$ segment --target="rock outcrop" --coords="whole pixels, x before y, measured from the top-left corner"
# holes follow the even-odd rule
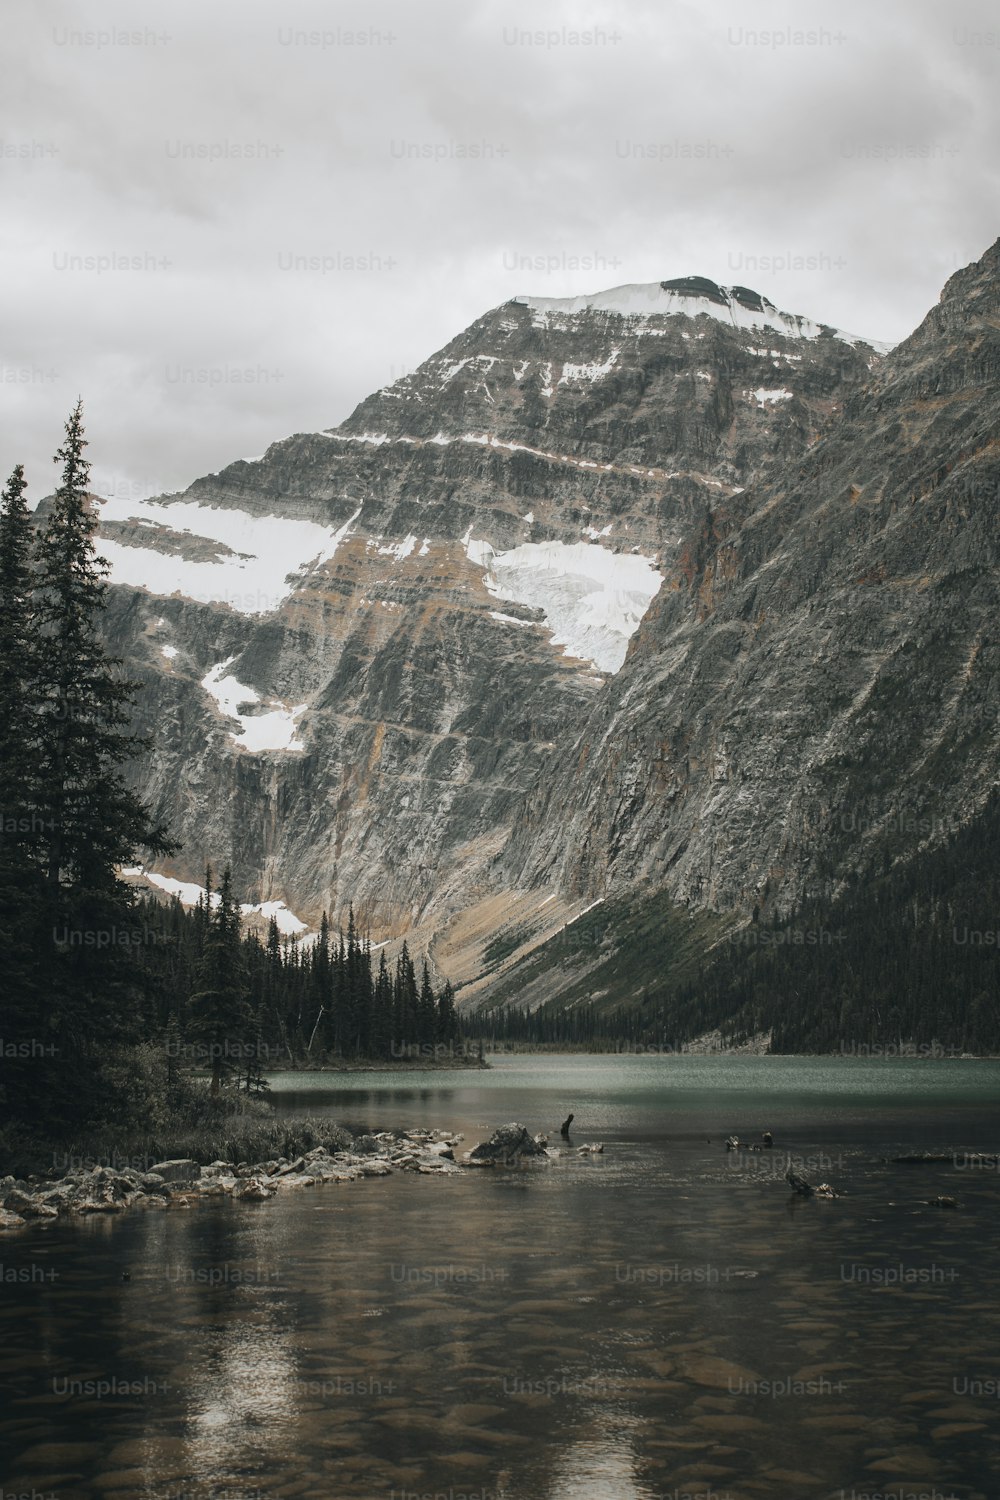
[[[453,1152],[464,1137],[451,1132],[417,1129],[410,1132],[387,1132],[373,1138],[374,1149],[362,1149],[364,1138],[343,1149],[316,1147],[290,1162],[285,1157],[255,1164],[218,1161],[203,1167],[190,1160],[165,1161],[148,1173],[104,1166],[72,1171],[56,1182],[25,1181],[8,1176],[0,1179],[0,1231],[25,1228],[29,1222],[49,1218],[83,1216],[95,1213],[120,1213],[131,1208],[159,1209],[173,1205],[186,1206],[205,1198],[228,1196],[239,1202],[264,1202],[282,1192],[324,1184],[387,1176],[397,1171],[414,1171],[427,1175],[459,1172]]]

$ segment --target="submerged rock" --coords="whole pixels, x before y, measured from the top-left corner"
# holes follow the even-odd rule
[[[814,1191],[812,1185],[804,1178],[795,1172],[793,1168],[789,1166],[785,1174],[786,1178],[793,1192],[801,1196],[812,1196]]]
[[[794,1193],[800,1196],[807,1197],[815,1196],[820,1198],[833,1199],[841,1196],[829,1183],[822,1183],[814,1187],[808,1180],[797,1173],[790,1165],[785,1174],[786,1178]]]

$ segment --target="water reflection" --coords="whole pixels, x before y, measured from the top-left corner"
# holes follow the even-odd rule
[[[193,1207],[50,1226],[3,1242],[4,1267],[40,1266],[57,1274],[0,1294],[0,1355],[12,1400],[0,1420],[5,1493],[53,1492],[61,1500],[271,1500],[389,1500],[390,1493],[483,1493],[493,1500],[646,1500],[676,1494],[815,1500],[839,1492],[994,1496],[1000,1448],[994,1410],[974,1385],[997,1376],[1000,1270],[993,1249],[1000,1226],[1000,1174],[888,1165],[895,1140],[962,1149],[995,1145],[997,1117],[974,1099],[948,1116],[849,1095],[796,1112],[780,1094],[758,1102],[796,1148],[812,1152],[846,1195],[830,1203],[791,1201],[776,1163],[732,1160],[690,1126],[693,1106],[657,1115],[643,1088],[632,1107],[619,1072],[590,1096],[593,1063],[560,1084],[614,1143],[601,1158],[563,1157],[546,1169],[429,1178],[406,1176],[301,1190],[260,1206],[212,1200]],[[547,1094],[521,1075],[500,1086],[448,1085],[452,1115],[433,1086],[363,1090],[370,1124],[392,1124],[391,1112],[433,1111],[434,1126],[516,1118],[533,1101],[532,1125],[546,1124]],[[53,1394],[53,1378],[101,1374],[156,1384],[156,1393],[128,1399]],[[887,1266],[942,1266],[954,1275],[910,1287],[871,1279]],[[821,1382],[818,1395],[771,1397],[767,1380]],[[961,1211],[941,1212],[926,1201],[945,1191],[959,1195]],[[787,1079],[796,1098],[815,1065]]]
[[[621,1431],[622,1417],[617,1413],[613,1419],[616,1431],[601,1433],[608,1420],[608,1413],[595,1409],[582,1414],[582,1425],[595,1431],[595,1436],[582,1436],[558,1450],[547,1494],[547,1500],[610,1500],[652,1500],[652,1491],[640,1482],[637,1475],[638,1462],[634,1447],[635,1422],[629,1423],[629,1430]]]
[[[272,1436],[259,1429],[283,1422],[282,1445],[290,1441],[289,1422],[297,1413],[299,1388],[289,1330],[279,1327],[275,1310],[256,1306],[252,1323],[244,1322],[208,1333],[196,1358],[185,1369],[189,1410],[188,1431],[192,1467],[199,1475],[219,1477],[259,1463],[263,1452],[271,1446]]]

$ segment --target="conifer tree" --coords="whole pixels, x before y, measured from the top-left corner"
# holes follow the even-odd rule
[[[88,492],[89,462],[85,459],[81,404],[79,400],[66,425],[66,438],[55,459],[63,464],[61,481],[37,545],[35,605],[40,712],[39,800],[41,813],[51,824],[47,839],[45,876],[54,902],[67,890],[99,892],[122,899],[126,888],[117,881],[117,867],[136,861],[142,850],[158,855],[172,851],[165,829],[153,824],[148,809],[126,783],[121,768],[143,743],[128,731],[131,704],[139,685],[121,677],[122,661],[108,656],[99,637],[99,620],[106,606],[108,564],[95,551],[94,539],[97,523]]]
[[[263,959],[263,993],[262,1008],[264,1019],[264,1034],[276,1045],[288,1049],[286,1020],[283,1006],[284,990],[281,943],[276,919],[272,916],[268,922],[267,939]]]
[[[433,1047],[437,1039],[437,1008],[428,965],[425,958],[422,968],[421,985],[417,1008],[417,1039],[422,1048]]]
[[[33,745],[37,731],[37,695],[35,690],[31,612],[32,575],[31,570],[32,520],[23,496],[26,488],[23,465],[17,464],[0,498],[0,835],[0,861],[26,865],[32,822]]]
[[[197,1042],[200,1055],[207,1058],[211,1066],[211,1093],[218,1096],[224,1078],[236,1070],[250,1042],[251,1020],[246,972],[241,947],[241,916],[232,890],[231,873],[228,865],[224,871],[216,905],[211,907],[211,869],[206,874],[206,907],[208,911],[208,928],[200,963],[196,990],[190,999],[188,1032]]]
[[[414,967],[405,938],[397,962],[394,986],[394,1042],[400,1056],[406,1056],[406,1050],[417,1038],[418,1006],[419,998],[416,983]]]
[[[126,782],[121,769],[141,742],[127,730],[135,685],[122,679],[119,662],[107,656],[98,632],[107,594],[107,564],[96,555],[80,402],[66,424],[66,438],[55,459],[62,464],[62,478],[34,547],[28,656],[11,658],[24,671],[24,701],[18,716],[31,752],[29,800],[30,854],[35,953],[32,1035],[43,1042],[44,1057],[32,1071],[34,1122],[53,1129],[94,1118],[109,1104],[99,1073],[113,1045],[138,1040],[143,1024],[139,976],[143,967],[128,954],[134,894],[118,877],[118,868],[146,854],[170,853],[174,847]],[[23,537],[22,476],[13,476],[5,503],[8,577],[23,576],[23,545],[11,547],[11,537]]]
[[[391,1055],[393,1035],[392,990],[392,983],[385,960],[384,949],[380,954],[379,966],[373,989],[372,1010],[371,1051],[373,1056],[386,1059]]]
[[[333,972],[330,950],[330,932],[328,916],[324,910],[321,920],[320,931],[311,955],[311,1010],[313,1015],[311,1039],[318,1034],[322,1040],[320,1050],[327,1051],[334,1031],[333,1002]],[[312,1053],[312,1039],[308,1050]]]
[[[38,705],[31,622],[31,519],[23,497],[26,486],[22,465],[16,466],[0,499],[0,947],[3,953],[3,1051],[0,1057],[0,1098],[8,1115],[23,1118],[38,1092],[39,1063],[52,1045],[43,1014],[44,996],[37,961],[38,946],[45,941],[44,904],[38,857],[40,824],[34,805]]]
[[[440,1043],[451,1047],[457,1042],[459,1035],[459,1025],[455,1005],[453,988],[449,979],[438,997],[437,1016],[437,1036]]]

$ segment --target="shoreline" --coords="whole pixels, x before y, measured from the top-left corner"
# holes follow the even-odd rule
[[[358,1072],[375,1072],[390,1075],[398,1073],[420,1071],[486,1071],[490,1066],[484,1056],[483,1062],[473,1058],[447,1058],[402,1059],[390,1061],[354,1059],[336,1063],[307,1064],[289,1064],[268,1068],[266,1077],[272,1074],[334,1074]],[[192,1071],[191,1076],[210,1077],[208,1070]]]
[[[434,1058],[385,1061],[346,1060],[340,1063],[278,1065],[268,1069],[266,1074],[335,1074],[361,1072],[383,1074],[387,1076],[409,1072],[488,1071],[497,1059],[543,1056],[670,1059],[702,1058],[807,1059],[885,1062],[921,1062],[1000,1061],[1000,1053],[961,1053],[944,1049],[872,1044],[870,1051],[836,1049],[825,1052],[765,1052],[746,1049],[645,1044],[616,1045],[605,1048],[583,1047],[578,1044],[546,1043],[530,1043],[484,1049],[481,1063],[477,1058]],[[190,1077],[210,1078],[207,1070],[192,1070]]]
[[[78,1222],[95,1214],[120,1214],[135,1207],[153,1211],[176,1207],[185,1208],[205,1199],[227,1196],[241,1202],[266,1202],[283,1191],[392,1175],[403,1170],[438,1176],[454,1175],[480,1163],[455,1160],[455,1149],[465,1138],[460,1132],[418,1129],[387,1131],[311,1148],[289,1160],[285,1155],[255,1163],[221,1161],[203,1164],[189,1158],[157,1162],[148,1170],[99,1164],[70,1171],[56,1179],[0,1177],[0,1233],[13,1232],[60,1221]]]

